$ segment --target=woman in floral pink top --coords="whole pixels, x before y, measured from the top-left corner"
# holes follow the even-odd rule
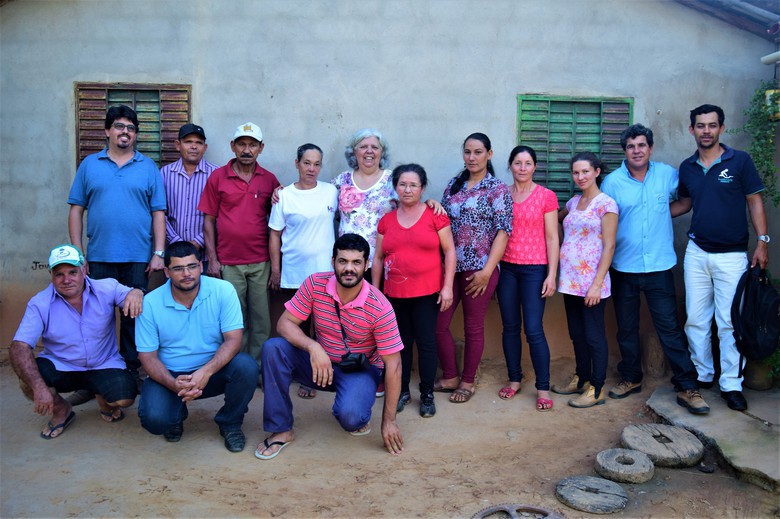
[[[581,393],[578,397],[567,402],[574,407],[589,407],[605,403],[603,391],[608,360],[608,348],[604,325],[604,300],[611,295],[608,270],[614,253],[618,218],[618,206],[614,200],[599,190],[597,179],[605,167],[596,155],[590,152],[577,153],[571,160],[572,178],[583,193],[568,200],[563,215],[564,240],[560,252],[559,292],[563,293],[569,331],[573,343],[576,362],[576,373],[566,386],[553,386],[553,392],[564,394]]]

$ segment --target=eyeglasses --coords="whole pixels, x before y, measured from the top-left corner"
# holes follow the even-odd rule
[[[406,191],[407,189],[411,191],[414,191],[423,187],[419,184],[410,184],[400,183],[398,184],[397,185],[398,189],[402,191]]]
[[[128,132],[133,133],[137,132],[138,128],[134,125],[131,124],[127,125],[123,123],[117,122],[116,122],[112,125],[115,130],[121,131],[125,129],[127,129]]]
[[[200,268],[201,264],[199,263],[194,263],[184,266],[180,266],[170,267],[169,270],[177,274],[183,273],[187,271],[193,272]]]

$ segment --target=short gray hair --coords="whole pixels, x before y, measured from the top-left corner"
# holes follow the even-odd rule
[[[376,137],[382,150],[382,156],[380,162],[380,168],[384,169],[390,164],[389,145],[382,135],[378,130],[370,128],[365,128],[357,131],[352,135],[345,149],[345,157],[350,168],[354,170],[358,168],[357,159],[355,153],[355,149],[361,141],[369,137]]]

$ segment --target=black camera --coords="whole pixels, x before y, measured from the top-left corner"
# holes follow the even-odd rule
[[[338,365],[344,373],[352,373],[364,370],[367,363],[367,356],[363,353],[357,353],[349,352],[342,355],[341,361]]]

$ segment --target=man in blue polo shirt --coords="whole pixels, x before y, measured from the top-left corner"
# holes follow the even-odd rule
[[[123,104],[108,108],[105,120],[106,149],[84,158],[77,171],[68,199],[70,206],[68,225],[71,243],[82,251],[86,249],[86,273],[93,279],[114,278],[124,285],[146,291],[149,273],[163,268],[162,256],[165,243],[165,220],[166,198],[161,176],[155,162],[134,149],[140,125],[135,111]],[[134,337],[134,320],[120,316],[120,353],[140,387],[139,364]],[[84,212],[87,211],[87,248],[82,247]]]
[[[654,143],[652,130],[636,123],[621,133],[621,144],[626,157],[621,166],[606,177],[601,186],[603,192],[616,200],[620,211],[615,251],[610,274],[618,330],[617,337],[622,359],[618,366],[622,380],[607,393],[612,398],[623,398],[640,391],[643,377],[639,330],[640,294],[644,293],[657,335],[673,373],[672,382],[677,393],[677,402],[695,414],[707,414],[710,409],[702,398],[697,385],[697,373],[691,360],[686,339],[677,319],[677,304],[672,269],[678,261],[673,246],[673,229],[669,203],[676,195],[678,184],[678,171],[666,164],[650,161]]]
[[[673,217],[693,209],[684,262],[687,320],[685,328],[700,387],[710,388],[713,384],[715,372],[711,342],[711,323],[714,314],[718,329],[721,374],[719,380],[721,395],[731,409],[742,411],[748,408],[742,391],[742,378],[739,373],[739,354],[736,348],[730,311],[737,284],[748,264],[747,255],[749,236],[745,207],[746,203],[758,241],[750,264],[765,268],[768,262],[767,245],[770,241],[761,194],[764,188],[753,161],[747,153],[721,144],[718,138],[725,128],[723,110],[717,106],[706,104],[691,110],[689,131],[696,141],[697,151],[680,165],[679,201],[672,206]]]
[[[144,297],[144,320],[139,319],[136,328],[136,338],[140,361],[149,376],[144,383],[138,413],[142,426],[153,434],[163,434],[168,442],[179,442],[183,433],[183,422],[188,416],[187,403],[198,398],[207,398],[223,394],[226,401],[215,417],[226,448],[233,453],[243,450],[246,441],[241,427],[256,386],[259,368],[254,359],[246,353],[241,353],[243,318],[235,288],[226,281],[202,275],[201,254],[191,242],[180,241],[169,245],[165,253],[165,273],[169,281]]]

